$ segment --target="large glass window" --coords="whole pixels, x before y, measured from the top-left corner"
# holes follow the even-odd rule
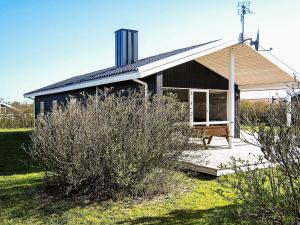
[[[175,94],[180,101],[183,102],[189,103],[190,107],[191,122],[201,125],[218,124],[223,124],[228,122],[227,113],[227,103],[228,99],[227,94],[228,92],[224,90],[212,90],[190,89],[163,88],[163,94],[166,95],[169,93]]]
[[[163,89],[163,95],[168,95],[170,93],[177,95],[176,96],[179,100],[179,101],[183,102],[187,102],[188,104],[189,98],[189,90],[187,89],[171,89],[167,88],[169,89]]]
[[[193,121],[196,122],[206,122],[206,111],[207,113],[206,104],[206,92],[194,92],[193,95]]]
[[[215,91],[209,91],[209,120],[212,121],[227,121],[227,92]]]
[[[209,90],[191,90],[191,100],[190,104],[191,106],[191,110],[192,122],[196,124],[204,125],[217,124],[227,123],[227,91]]]

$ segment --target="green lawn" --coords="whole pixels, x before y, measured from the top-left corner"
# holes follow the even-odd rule
[[[232,215],[230,205],[214,192],[219,186],[215,178],[201,175],[190,177],[192,176],[183,175],[185,187],[191,191],[182,191],[171,193],[167,196],[162,197],[158,197],[152,200],[140,202],[125,201],[117,203],[109,202],[73,202],[70,200],[62,200],[54,197],[46,196],[41,190],[43,186],[42,180],[44,175],[37,166],[33,164],[20,147],[21,144],[28,142],[29,130],[0,130],[0,224],[233,224],[235,221]]]

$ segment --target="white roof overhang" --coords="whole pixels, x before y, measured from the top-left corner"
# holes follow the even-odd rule
[[[32,92],[24,95],[24,97],[31,98],[38,96],[51,94],[90,87],[101,85],[129,80],[142,78],[172,67],[195,59],[196,58],[210,53],[223,48],[231,45],[236,43],[232,41],[228,41],[220,40],[215,42],[175,55],[148,64],[140,67],[138,67],[137,71],[125,73],[108,77],[86,82],[82,82],[60,87],[47,90]]]
[[[53,89],[25,94],[24,97],[33,97],[78,89],[117,82],[142,78],[167,69],[184,63],[190,61],[194,60],[219,74],[229,80],[229,67],[230,63],[229,58],[229,52],[230,48],[234,48],[236,61],[235,64],[235,75],[236,83],[241,90],[260,90],[281,89],[286,88],[293,84],[295,71],[292,70],[268,52],[258,52],[256,51],[246,44],[242,48],[237,40],[232,41],[220,40],[215,42],[189,50],[185,52],[181,53],[138,67],[137,71],[113,76],[87,82],[78,83]]]
[[[243,91],[258,90],[269,90],[290,88],[294,84],[295,80],[296,72],[294,71],[281,61],[280,61],[269,52],[263,51],[256,51],[247,44],[246,43],[243,47],[238,44],[222,49],[196,59],[196,61],[209,68],[229,80],[230,66],[229,58],[230,54],[230,49],[234,49],[235,59],[235,82],[239,87],[239,89]]]
[[[127,73],[113,76],[105,78],[94,80],[92,81],[82,82],[70,85],[47,90],[39,91],[27,94],[24,95],[25,98],[31,98],[36,96],[47,95],[51,94],[64,92],[79,89],[85,88],[102,85],[112,83],[130,80],[140,78],[140,76],[138,72],[129,72]]]
[[[237,41],[219,40],[220,41],[213,42],[209,44],[192,49],[160,60],[142,66],[138,68],[139,73],[140,71],[141,77],[145,77],[150,75],[173,67],[184,63],[190,61],[194,60],[200,57],[202,57],[223,49],[229,47],[238,43]]]

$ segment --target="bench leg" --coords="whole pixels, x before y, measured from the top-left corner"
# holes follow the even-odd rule
[[[206,138],[203,138],[203,141],[202,139],[205,149],[208,149],[206,141]]]
[[[229,143],[229,137],[227,136],[225,137],[228,143]]]
[[[208,139],[208,143],[206,144],[210,144],[212,140],[213,136],[210,136]]]

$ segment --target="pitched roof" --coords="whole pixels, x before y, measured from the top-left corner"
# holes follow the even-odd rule
[[[39,89],[27,93],[24,95],[29,95],[36,92],[46,91],[75,84],[88,81],[100,79],[117,75],[133,71],[136,71],[139,67],[170,57],[193,49],[196,48],[218,41],[219,40],[215,40],[213,41],[212,41],[184,48],[179,49],[164,53],[153,56],[138,60],[136,63],[125,65],[127,66],[119,67],[111,67],[104,69],[77,76],[58,82]]]
[[[9,104],[5,102],[4,103],[4,99],[0,98],[0,106],[3,106],[11,109],[14,110],[18,111],[19,110]]]

